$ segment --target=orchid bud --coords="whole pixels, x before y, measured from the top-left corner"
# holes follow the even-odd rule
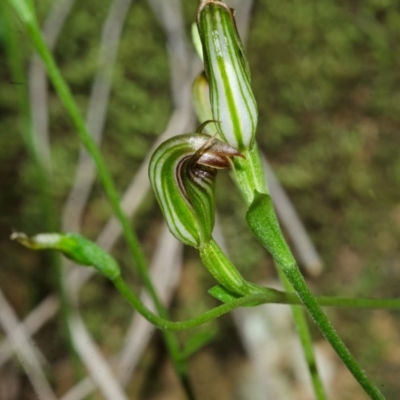
[[[236,26],[233,11],[224,2],[215,0],[206,0],[200,5],[197,18],[198,28],[202,44],[205,70],[210,86],[210,96],[213,118],[220,122],[218,129],[222,137],[233,147],[241,151],[253,148],[258,113],[256,102],[250,84],[250,71]]]
[[[218,169],[228,168],[231,163],[230,159],[235,156],[242,156],[240,152],[223,142],[215,138],[204,134],[195,133],[175,136],[160,145],[153,154],[149,166],[149,178],[159,204],[171,233],[179,240],[188,245],[198,248],[210,241],[214,225],[215,203],[214,190],[216,173]]]
[[[85,266],[92,266],[112,281],[120,275],[120,270],[118,265],[114,258],[103,249],[94,243],[77,234],[71,233],[59,234],[61,233],[43,233],[29,238],[25,233],[15,232],[11,236],[11,240],[16,240],[27,248],[38,250],[52,249],[60,251],[67,257],[78,264]]]

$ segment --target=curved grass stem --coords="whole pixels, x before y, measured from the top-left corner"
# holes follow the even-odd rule
[[[18,95],[19,117],[21,124],[20,128],[24,144],[29,156],[34,170],[34,179],[41,206],[40,214],[42,222],[46,231],[57,231],[59,223],[54,203],[51,196],[52,178],[51,173],[43,161],[42,156],[37,142],[36,133],[33,128],[30,113],[30,107],[26,85],[16,85],[16,90]],[[19,44],[15,29],[12,23],[14,19],[7,4],[0,4],[0,14],[3,13],[4,22],[7,22],[5,40],[7,57],[10,65],[10,71],[14,82],[23,82],[26,78],[21,47]],[[70,305],[66,299],[65,290],[61,277],[62,275],[61,256],[53,251],[49,256],[48,261],[52,268],[53,281],[54,281],[60,301],[64,338],[71,353],[76,359],[76,354],[73,347],[69,328],[68,327],[67,319],[70,312]]]
[[[81,141],[85,148],[92,158],[104,190],[108,198],[114,213],[122,227],[123,234],[127,242],[132,254],[136,265],[144,284],[150,295],[156,307],[158,313],[164,317],[168,316],[166,311],[159,298],[149,276],[146,261],[136,236],[131,229],[130,222],[121,207],[119,197],[109,171],[98,148],[88,132],[87,128],[82,115],[74,99],[69,87],[63,78],[43,38],[34,13],[32,7],[24,0],[9,0],[10,5],[12,6],[26,27],[29,36],[46,69],[52,83],[61,101],[64,105],[70,116]],[[166,331],[164,334],[165,343],[172,360],[185,388],[187,388],[186,375],[186,364],[180,355],[179,344],[176,337]]]

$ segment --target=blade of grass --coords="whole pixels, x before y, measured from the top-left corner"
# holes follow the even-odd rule
[[[51,194],[51,183],[52,179],[46,158],[42,154],[42,147],[35,132],[31,123],[31,106],[26,85],[16,85],[18,94],[20,117],[22,122],[21,131],[24,142],[35,171],[35,180],[40,200],[41,207],[40,211],[45,231],[57,231],[59,225],[57,216]],[[8,23],[6,39],[8,57],[13,80],[17,82],[24,82],[26,76],[21,52],[21,48],[16,37],[15,28],[11,22],[14,18],[7,6],[3,2],[2,7],[5,12],[6,18],[6,22]],[[63,330],[63,335],[72,355],[74,350],[71,344],[70,333],[68,329],[67,318],[69,310],[69,304],[65,295],[62,279],[62,273],[61,258],[59,254],[54,253],[47,256],[51,266],[51,270],[60,301]],[[45,144],[45,148],[50,147]]]
[[[24,0],[9,0],[9,3],[12,5],[27,29],[28,34],[36,50],[40,56],[46,68],[48,74],[57,92],[60,99],[66,108],[76,128],[82,143],[88,152],[92,157],[105,192],[109,200],[114,213],[121,224],[124,236],[132,253],[135,262],[145,286],[149,292],[156,306],[158,313],[165,318],[167,313],[159,299],[147,271],[147,264],[137,238],[131,229],[129,220],[123,211],[121,207],[118,194],[108,169],[99,150],[90,135],[88,131],[80,111],[76,103],[68,86],[62,76],[42,36],[35,16],[31,7]],[[172,334],[167,332],[164,335],[165,342],[178,374],[189,397],[192,397],[189,383],[187,379],[186,367],[179,353],[179,348],[176,338]]]
[[[172,136],[177,132],[193,130],[194,124],[190,103],[191,87],[191,77],[190,76],[182,89],[182,98],[188,99],[173,111],[165,132],[157,139],[154,149],[158,144]],[[147,174],[149,155],[143,162],[137,173],[130,184],[123,197],[121,203],[124,211],[130,217],[134,215],[149,188],[149,183],[147,178]],[[56,314],[59,306],[57,299],[53,296],[50,296],[45,299],[26,317],[22,323],[27,331],[31,334],[35,333],[50,319]],[[121,233],[122,229],[115,217],[111,217],[97,238],[96,243],[108,251],[112,249]],[[78,267],[68,272],[67,277],[69,284],[75,286],[77,290],[95,274],[94,269],[85,269]],[[7,339],[0,344],[0,367],[11,355]],[[191,76],[197,74],[193,70]]]
[[[114,212],[122,225],[124,234],[127,240],[139,269],[143,275],[143,278],[153,297],[157,297],[148,278],[145,259],[136,237],[130,229],[130,222],[121,209],[119,202],[119,197],[107,167],[100,152],[89,133],[79,109],[72,95],[43,39],[35,17],[32,11],[25,1],[21,0],[8,0],[14,8],[25,25],[29,36],[36,50],[39,54],[46,68],[48,74],[62,102],[66,108],[77,130],[77,132],[84,146],[93,158],[106,194],[110,202]]]
[[[49,142],[48,121],[48,91],[46,74],[43,65],[35,52],[31,58],[28,74],[29,84],[30,114],[32,129],[35,133],[38,151],[41,156],[41,160],[49,174],[51,171],[51,151]],[[56,0],[53,3],[43,23],[42,30],[44,39],[48,45],[50,50],[54,48],[60,33],[75,1],[76,0]]]

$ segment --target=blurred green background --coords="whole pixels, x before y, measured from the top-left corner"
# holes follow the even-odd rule
[[[393,0],[301,0],[254,0],[247,46],[253,86],[259,109],[258,140],[299,213],[325,264],[322,276],[307,279],[317,294],[369,297],[399,297],[400,265],[400,50],[400,2]],[[169,64],[164,34],[145,0],[134,0],[123,33],[113,77],[113,87],[101,149],[120,192],[124,190],[157,136],[165,127],[172,109]],[[32,166],[21,136],[17,86],[28,82],[14,82],[6,56],[4,15],[0,15],[0,179],[2,183],[0,224],[2,264],[0,271],[0,286],[20,316],[25,315],[55,287],[54,278],[46,266],[48,255],[32,253],[7,240],[13,227],[31,234],[42,231],[42,206]],[[329,314],[340,334],[363,366],[389,399],[397,398],[400,393],[400,328],[398,313],[385,311],[356,311],[330,310]],[[86,108],[96,64],[101,28],[108,11],[110,1],[77,1],[63,29],[54,53],[59,66],[83,112]],[[232,259],[246,277],[256,280],[274,277],[272,263],[246,229],[244,218],[245,208],[227,174],[221,177],[217,192],[219,209]],[[107,282],[97,277],[84,288],[82,303],[89,328],[108,354],[119,349],[130,310]],[[69,118],[50,85],[49,93],[51,145],[56,179],[51,189],[60,215],[73,178],[80,143]],[[189,317],[216,303],[205,294],[213,281],[201,267],[195,253],[188,250],[183,282],[173,304],[173,316]],[[44,351],[54,366],[56,387],[71,362],[63,341],[60,321],[54,321],[35,337],[38,343],[48,343]],[[211,346],[210,354],[217,359],[221,370],[233,359],[243,356],[229,316],[215,323],[221,332]],[[133,222],[149,258],[161,221],[161,215],[151,194]],[[162,373],[157,363],[166,358],[157,334],[130,389],[139,398],[147,398],[149,377]],[[98,182],[92,192],[85,216],[83,233],[93,239],[110,215],[110,209]],[[27,68],[32,49],[22,26],[14,20],[19,43]],[[336,394],[337,399],[365,399],[355,383],[344,380],[339,384],[349,392]],[[188,35],[196,11],[197,1],[184,0],[182,4]],[[122,240],[114,252],[123,265],[131,261]],[[47,14],[51,1],[36,1],[39,21]],[[32,398],[28,388],[24,398]],[[321,338],[314,329],[315,339]]]

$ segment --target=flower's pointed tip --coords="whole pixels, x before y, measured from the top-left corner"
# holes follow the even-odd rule
[[[242,158],[242,159],[246,159],[246,156],[242,153],[238,151],[238,155],[237,153],[236,156]]]
[[[13,231],[10,237],[11,240],[16,241],[23,245],[30,248],[31,240],[25,233],[21,232]]]
[[[11,240],[15,240],[27,248],[34,250],[57,250],[63,253],[66,257],[83,266],[93,266],[101,273],[111,280],[115,279],[120,274],[119,267],[115,260],[104,250],[96,244],[83,237],[78,234],[70,233],[40,233],[34,236],[29,237],[25,233],[19,232],[14,232],[10,235]]]
[[[21,237],[27,237],[24,233],[13,231],[11,235],[10,234],[10,239],[13,240],[17,240]]]
[[[195,153],[193,159],[196,163],[211,167],[217,169],[223,169],[228,168],[232,166],[232,158],[234,157],[247,158],[239,150],[233,147],[224,141],[216,138],[217,132],[215,135],[210,137],[200,150]]]
[[[52,248],[60,242],[62,238],[62,235],[55,233],[44,233],[40,234],[30,237],[24,233],[15,231],[10,236],[10,240],[15,240],[25,247],[36,250],[39,249]]]
[[[220,151],[225,153],[224,155],[231,158],[235,157],[239,157],[244,159],[246,158],[244,154],[239,151],[239,150],[227,143],[218,139],[216,139],[219,143]]]

